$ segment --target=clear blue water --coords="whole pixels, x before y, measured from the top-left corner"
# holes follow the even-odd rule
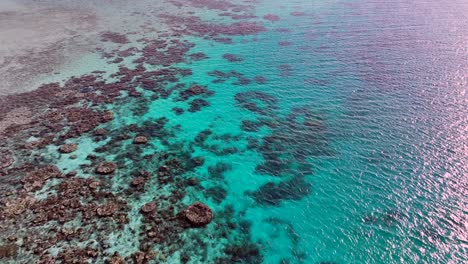
[[[215,93],[206,99],[210,105],[192,114],[187,103],[175,100],[177,93],[165,98],[143,97],[144,112],[134,111],[140,99],[125,99],[108,106],[116,115],[110,127],[117,132],[121,126],[168,118],[166,126],[176,133],[168,139],[175,152],[190,151],[192,156],[203,156],[205,163],[185,177],[197,177],[202,188],[187,188],[183,204],[201,200],[213,209],[215,220],[204,229],[186,230],[187,241],[162,262],[180,263],[178,252],[186,250],[192,254],[192,263],[211,263],[224,254],[224,246],[246,239],[259,246],[262,263],[462,263],[468,262],[468,95],[468,3],[464,1],[395,1],[373,0],[321,1],[247,1],[255,7],[250,11],[258,17],[247,20],[261,23],[267,30],[254,35],[234,36],[231,45],[195,36],[181,36],[195,45],[189,53],[204,52],[208,59],[176,65],[192,69],[192,75],[182,78],[183,83],[205,85]],[[141,226],[140,206],[158,196],[163,191],[156,185],[137,200],[129,200],[133,207],[130,224],[135,230]],[[62,168],[76,168],[97,145],[84,137],[80,141],[79,158],[74,160],[59,156],[57,163]],[[113,247],[124,255],[133,253],[139,243],[129,231],[111,237]],[[224,24],[229,18],[216,16],[221,10],[209,10],[195,6],[187,8],[203,19]],[[252,81],[238,86],[235,76],[219,83],[210,72],[215,71],[236,71]],[[169,146],[154,136],[144,153],[158,153]],[[227,219],[239,224],[223,239],[218,230],[225,228]],[[128,185],[127,176],[113,177],[114,189]],[[81,62],[65,71],[64,75],[84,71]],[[194,235],[206,243],[203,250],[191,242]],[[197,139],[207,128],[212,132],[201,145]],[[222,57],[226,54],[233,54],[243,60],[231,62]],[[278,15],[278,22],[261,18],[268,14]],[[93,66],[103,59],[84,57]],[[186,111],[180,115],[174,114],[173,107],[181,107]],[[263,111],[252,111],[245,101],[259,107]],[[137,46],[138,32],[127,46]],[[142,1],[141,9],[152,6],[151,1]],[[216,166],[228,168],[224,172],[214,173]],[[264,77],[266,82],[255,82],[256,75]],[[124,62],[130,69],[135,65],[127,58]],[[233,214],[227,216],[223,212],[232,206]],[[221,152],[227,148],[236,148],[233,152]],[[249,229],[241,229],[242,223],[248,223]],[[256,125],[245,121],[264,122]]]

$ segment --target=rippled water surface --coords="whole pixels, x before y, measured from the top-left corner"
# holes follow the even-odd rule
[[[16,1],[27,10],[33,8],[57,14],[72,13],[84,21],[96,21],[71,33],[70,37],[51,51],[47,40],[43,46],[51,54],[60,53],[52,71],[32,72],[28,87],[58,81],[62,88],[45,87],[37,95],[33,92],[0,97],[0,136],[2,153],[15,161],[0,168],[1,199],[4,209],[27,197],[34,197],[34,204],[20,212],[21,218],[4,213],[1,218],[3,229],[0,242],[18,245],[18,256],[5,260],[17,264],[49,258],[65,262],[68,255],[83,256],[84,261],[101,263],[118,255],[129,263],[138,263],[136,252],[143,252],[151,263],[466,263],[468,258],[468,5],[466,1],[345,0],[341,1],[218,0],[114,1]],[[64,195],[63,185],[76,179],[100,180],[107,195],[73,194],[65,199],[79,198],[83,211],[62,207],[65,220],[55,216],[36,222],[37,216],[55,210],[51,197]],[[212,209],[214,217],[210,224],[201,228],[187,228],[180,223],[180,212],[194,201],[201,201]],[[67,176],[42,179],[38,188],[28,189],[24,180],[28,171],[51,163]],[[86,220],[85,211],[114,199],[122,202],[118,211],[103,218],[98,214]],[[70,114],[71,108],[113,112],[113,120],[101,118],[86,129],[91,113]],[[72,230],[81,227],[86,235],[49,241],[62,226]],[[118,167],[111,177],[97,175],[94,169],[101,161],[113,161]],[[65,143],[78,144],[77,151],[61,155],[56,149]],[[152,216],[141,213],[141,207],[150,202],[158,205]],[[133,137],[143,134],[150,141],[144,145],[133,145]],[[132,188],[134,178],[146,174],[144,187]],[[98,254],[75,253],[84,248],[94,248]],[[78,43],[80,53],[72,55],[66,51]],[[27,237],[50,242],[48,246],[29,241]],[[95,134],[99,127],[108,130],[106,137]],[[4,94],[25,90],[9,86]],[[34,53],[40,66],[46,55]],[[18,59],[19,70],[31,72]],[[17,70],[5,70],[13,78]],[[86,74],[88,79],[70,80]],[[6,10],[0,16],[10,19]],[[14,234],[17,240],[6,239]]]

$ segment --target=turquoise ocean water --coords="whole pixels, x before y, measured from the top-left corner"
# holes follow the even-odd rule
[[[468,3],[464,1],[399,1],[371,0],[315,1],[271,1],[232,1],[252,6],[251,13],[256,17],[248,19],[264,26],[267,30],[252,35],[232,36],[232,43],[227,44],[193,35],[179,37],[194,44],[189,53],[205,53],[207,58],[199,61],[189,60],[172,66],[192,69],[192,75],[181,78],[180,83],[205,85],[214,94],[204,99],[210,104],[195,112],[189,111],[190,105],[177,99],[178,93],[156,98],[144,89],[142,98],[126,97],[125,92],[117,102],[104,106],[113,111],[115,118],[107,128],[117,133],[123,126],[166,119],[165,126],[173,135],[165,137],[152,136],[143,153],[150,154],[166,151],[177,154],[188,152],[193,157],[204,157],[204,164],[183,177],[196,177],[201,186],[186,188],[182,203],[201,201],[213,208],[214,221],[205,228],[188,230],[180,235],[188,239],[161,262],[180,263],[180,252],[191,251],[191,263],[212,263],[225,252],[224,247],[232,243],[252,243],[258,246],[261,258],[244,258],[237,261],[245,263],[464,263],[468,260],[468,95]],[[155,182],[137,199],[130,198],[130,222],[124,230],[109,237],[110,249],[129,255],[138,248],[138,240],[131,231],[141,229],[140,207],[164,193],[164,188]],[[144,13],[167,9],[182,15],[187,8],[203,20],[215,23],[231,23],[231,18],[218,16],[223,11],[192,3],[224,3],[224,1],[191,1],[191,7],[175,8],[171,2],[136,1],[135,8]],[[50,159],[65,171],[79,169],[79,165],[88,162],[85,158],[107,142],[95,142],[85,135],[73,142],[79,143],[76,160],[66,155],[57,156],[55,147],[48,148]],[[115,64],[107,65],[106,59],[91,55],[71,63],[58,75],[40,79],[49,81],[104,68],[109,74],[118,70]],[[112,179],[114,192],[120,192],[128,186],[129,176],[123,173]],[[117,153],[107,155],[108,160],[133,155],[131,140]],[[127,35],[131,42],[120,47],[139,47],[139,32]],[[234,222],[236,227],[228,230],[223,238],[218,231],[226,228],[227,222]],[[145,22],[157,29],[159,22],[148,17]],[[135,67],[131,57],[121,63],[129,68]],[[204,243],[201,247],[192,241],[194,235]],[[173,107],[181,107],[185,113],[176,114]],[[218,72],[232,73],[223,80]],[[136,166],[128,158],[124,166]],[[225,54],[235,55],[231,62]],[[92,177],[83,171],[83,177]]]

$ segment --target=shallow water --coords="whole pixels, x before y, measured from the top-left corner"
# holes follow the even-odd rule
[[[84,8],[96,13],[101,30],[126,34],[129,42],[119,43],[105,42],[98,32],[92,43],[101,49],[86,52],[64,64],[57,65],[56,74],[37,75],[36,83],[60,81],[102,69],[106,83],[115,83],[120,65],[133,69],[139,64],[134,60],[146,56],[145,71],[175,67],[192,70],[190,75],[179,76],[177,81],[159,81],[148,84],[140,83],[135,89],[143,94],[137,97],[127,96],[129,88],[111,102],[99,104],[98,109],[109,109],[115,114],[112,121],[101,126],[111,131],[108,139],[97,142],[89,132],[66,141],[79,144],[75,159],[70,159],[70,154],[57,154],[57,141],[46,148],[35,150],[42,158],[40,163],[56,164],[63,172],[78,171],[78,177],[91,178],[98,176],[81,164],[95,164],[86,157],[90,154],[118,163],[119,169],[109,181],[112,192],[128,202],[128,222],[105,237],[107,247],[95,261],[101,262],[116,251],[125,258],[142,248],[139,233],[149,225],[140,212],[141,206],[150,201],[166,204],[160,196],[171,196],[177,190],[185,192],[172,206],[177,210],[198,200],[206,203],[214,212],[214,220],[206,228],[181,230],[176,239],[150,245],[161,254],[151,261],[158,263],[228,263],[236,261],[247,263],[463,263],[468,261],[468,183],[467,179],[468,79],[468,4],[463,1],[374,1],[360,0],[338,1],[200,1],[136,1],[130,6],[124,1],[104,3],[48,0],[41,4],[72,9]],[[164,153],[183,161],[202,156],[204,163],[174,176],[175,182],[164,183],[157,177],[150,177],[142,194],[134,195],[128,187],[136,170],[157,171],[161,163],[143,159],[144,154],[157,156]],[[179,62],[175,53],[169,58],[162,55],[152,60],[141,50],[117,63],[110,63],[118,55],[102,56],[109,52],[135,47],[142,50],[147,44],[141,38],[156,40],[175,39],[192,43]],[[138,133],[148,136],[150,143],[140,148],[133,145],[131,140],[113,141],[123,132],[133,136],[132,124],[142,127]],[[212,92],[185,98],[182,91],[193,84],[203,85]],[[227,29],[201,24],[190,16],[218,25],[241,22],[254,22],[265,29],[247,24]],[[39,200],[53,194],[53,186],[59,182],[51,181],[35,194]],[[180,186],[176,183],[194,176],[200,183],[196,186]],[[248,18],[235,19],[221,14],[237,9]],[[206,58],[197,61],[188,55],[204,52]],[[94,93],[94,87],[79,87],[82,93]],[[23,259],[36,258],[26,248]],[[26,157],[16,154],[16,167]],[[19,236],[26,236],[31,229],[25,228]],[[8,142],[3,149],[17,142]],[[181,115],[174,108],[183,109]],[[72,247],[61,244],[58,248]]]

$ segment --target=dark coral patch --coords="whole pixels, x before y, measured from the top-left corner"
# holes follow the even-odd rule
[[[100,163],[96,168],[95,171],[97,174],[106,175],[113,173],[117,168],[117,166],[115,163],[111,162],[102,162],[104,163]]]
[[[262,263],[263,257],[261,254],[259,247],[255,244],[248,242],[244,243],[230,246],[225,249],[225,253],[229,256],[230,256],[230,261],[233,262],[247,263],[258,264]]]
[[[192,97],[196,96],[200,96],[202,95],[206,97],[206,96],[210,96],[214,94],[214,92],[209,90],[204,86],[198,85],[192,85],[191,87],[181,92],[180,93],[180,99],[184,101]]]
[[[0,259],[12,258],[16,256],[18,251],[18,246],[15,244],[7,244],[5,245],[1,245],[0,248]]]
[[[197,52],[199,53],[194,53],[189,55],[189,57],[196,61],[198,61],[203,60],[208,58],[208,57],[205,53],[201,52]]]
[[[291,76],[292,72],[292,70],[293,70],[291,65],[286,64],[282,64],[278,66],[278,67],[280,73],[278,74],[282,77],[286,77]]]
[[[250,132],[255,132],[259,131],[259,130],[263,125],[262,123],[254,121],[248,120],[243,120],[241,123],[241,128],[243,131]]]
[[[77,148],[78,147],[77,144],[65,144],[59,147],[59,152],[62,153],[70,153],[74,152]]]
[[[279,184],[272,183],[268,183],[264,185],[258,190],[251,194],[257,203],[263,205],[278,205],[281,201],[286,200],[299,200],[311,193],[311,184],[305,181],[302,176],[297,176],[292,179],[287,181],[280,182]]]
[[[246,14],[240,14],[229,12],[223,12],[225,13],[220,13],[219,16],[229,17],[235,20],[248,19],[256,18],[258,17],[252,14],[244,13]]]
[[[13,164],[15,160],[14,159],[11,153],[12,152],[6,151],[1,151],[0,149],[0,169],[2,169],[7,168]]]
[[[225,44],[232,44],[233,42],[234,41],[230,38],[217,37],[212,39],[214,40],[214,41]]]
[[[230,62],[239,62],[243,61],[243,58],[237,55],[233,54],[226,53],[228,54],[224,54],[223,57],[226,60]]]
[[[138,135],[140,136],[135,137],[133,141],[134,144],[144,144],[148,143],[148,138],[146,136]]]
[[[265,77],[261,76],[256,76],[255,78],[254,76],[254,81],[258,84],[263,84],[267,83],[267,79]]]
[[[213,199],[213,201],[219,204],[220,203],[226,198],[227,194],[227,192],[223,187],[219,186],[215,186],[215,187],[208,188],[205,192],[206,195],[212,199]]]
[[[193,227],[201,227],[206,225],[211,222],[211,221],[213,217],[213,213],[211,209],[206,205],[200,202],[196,202],[183,211],[182,214],[187,222]]]
[[[184,113],[184,109],[177,107],[175,107],[171,110],[177,115],[182,115]]]
[[[33,168],[27,172],[25,177],[20,180],[23,184],[23,189],[27,192],[40,190],[46,182],[48,180],[54,178],[59,178],[63,176],[63,175],[57,167],[53,165],[44,166]]]
[[[209,102],[203,99],[195,99],[190,103],[190,107],[188,111],[194,113],[192,112],[197,112],[201,110],[202,108],[207,107],[210,105]]]
[[[232,169],[232,166],[226,163],[220,162],[216,164],[216,165],[208,167],[208,171],[211,178],[214,179],[221,179],[224,177],[224,173]]]
[[[126,35],[115,32],[106,31],[101,34],[101,40],[104,41],[112,42],[118,44],[126,44],[130,42]]]
[[[204,22],[200,18],[195,16],[183,17],[166,14],[160,16],[166,19],[167,24],[173,26],[173,30],[181,34],[186,35],[193,35],[202,37],[206,37],[211,39],[215,39],[220,37],[220,35],[233,36],[252,35],[260,33],[266,31],[266,28],[263,26],[253,22],[238,22],[230,24],[219,24]],[[181,25],[184,25],[183,29],[181,29]]]
[[[149,214],[154,212],[156,209],[156,204],[154,202],[151,202],[144,204],[141,209],[141,212],[145,214]]]
[[[233,84],[238,85],[247,85],[251,83],[251,80],[245,77],[242,73],[235,71],[224,72],[219,70],[215,70],[208,73],[209,76],[215,77],[217,78],[212,81],[214,83],[223,83],[232,78],[236,79],[237,80],[233,82]]]
[[[279,21],[280,19],[280,17],[276,15],[272,14],[268,14],[264,16],[263,15],[263,19],[273,22]]]
[[[184,1],[178,0],[170,0],[171,3],[179,7],[187,6],[188,5],[197,8],[206,8],[212,10],[217,10],[226,11],[233,8],[237,8],[241,10],[243,10],[248,6],[245,6],[237,5],[229,1],[223,0],[182,0]]]
[[[236,94],[235,99],[238,105],[243,108],[250,111],[263,115],[270,115],[274,113],[277,108],[277,104],[278,100],[275,97],[265,93],[257,91],[250,91]]]

